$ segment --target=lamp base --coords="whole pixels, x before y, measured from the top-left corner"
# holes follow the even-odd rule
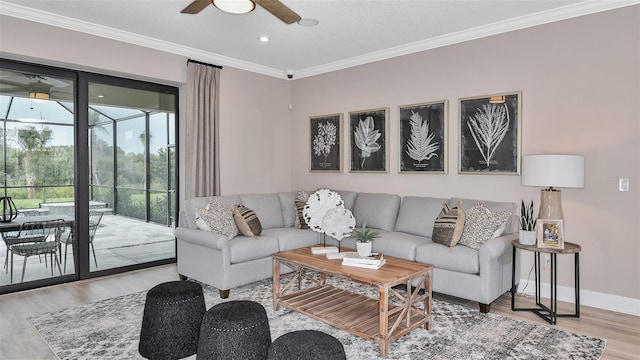
[[[541,194],[540,207],[538,217],[538,219],[552,219],[563,220],[563,214],[561,204],[561,191],[550,187],[550,188],[541,190]]]

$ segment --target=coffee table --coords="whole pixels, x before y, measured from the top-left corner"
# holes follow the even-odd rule
[[[423,326],[428,331],[431,327],[432,287],[433,266],[407,260],[385,256],[386,264],[379,269],[371,269],[343,266],[341,259],[328,260],[324,254],[315,255],[311,253],[311,246],[273,254],[273,309],[278,310],[279,305],[321,321],[360,337],[379,342],[380,357],[386,357],[390,343],[419,327]],[[339,277],[372,286],[377,288],[379,295],[377,299],[336,287],[326,283],[327,275]],[[407,291],[406,295],[397,291],[393,287],[398,285],[406,285]],[[281,265],[289,267],[293,272],[280,275]],[[389,303],[390,295],[397,301]],[[417,286],[412,288],[413,281],[417,281]]]

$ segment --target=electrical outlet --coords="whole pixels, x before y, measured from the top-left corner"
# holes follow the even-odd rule
[[[551,264],[551,260],[550,255],[546,254],[548,255],[545,255],[545,259],[544,264],[545,262],[544,269],[548,269],[549,268]]]
[[[620,178],[619,181],[619,189],[617,189],[621,192],[625,192],[629,191],[629,178]]]

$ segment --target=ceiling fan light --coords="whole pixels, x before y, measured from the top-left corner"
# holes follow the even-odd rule
[[[29,92],[29,98],[33,99],[42,100],[49,100],[50,98],[49,94],[48,93],[40,92]]]
[[[213,0],[212,2],[214,6],[223,11],[228,13],[235,14],[244,14],[253,11],[255,8],[255,2],[252,0]]]

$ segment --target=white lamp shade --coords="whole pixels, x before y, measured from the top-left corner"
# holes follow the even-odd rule
[[[548,154],[540,154],[538,155],[525,155],[522,159],[522,168],[521,185],[527,186],[571,188],[584,188],[584,176],[585,160],[584,156],[580,155]]]

